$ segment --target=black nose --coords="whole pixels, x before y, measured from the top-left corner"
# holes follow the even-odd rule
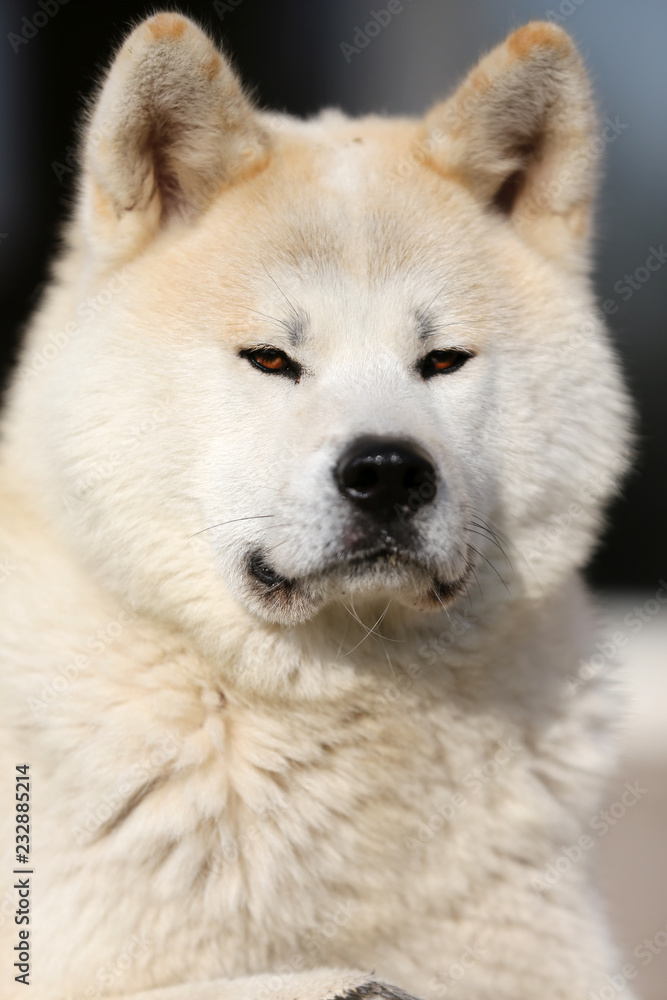
[[[335,475],[339,490],[360,508],[379,518],[386,520],[414,513],[424,505],[432,502],[436,493],[436,469],[427,452],[414,443],[403,440],[376,436],[366,436],[353,442],[341,456],[335,470]]]

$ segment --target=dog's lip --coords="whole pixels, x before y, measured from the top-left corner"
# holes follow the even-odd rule
[[[409,541],[398,538],[388,530],[383,528],[369,537],[353,533],[339,541],[331,551],[321,572],[326,573],[347,568],[372,568],[383,565],[412,567],[431,573],[430,562],[425,553]]]
[[[383,541],[356,552],[347,552],[333,558],[315,575],[320,577],[346,569],[360,571],[386,568],[391,569],[402,567],[419,571],[430,578],[433,588],[442,596],[454,596],[464,588],[474,566],[472,554],[468,549],[462,571],[454,578],[444,578],[439,575],[431,560],[417,551],[394,542]]]
[[[390,537],[356,551],[347,551],[338,553],[315,572],[300,578],[288,579],[277,572],[266,559],[265,554],[256,550],[249,563],[250,573],[267,594],[294,592],[328,576],[348,570],[353,574],[376,569],[394,569],[399,566],[420,571],[431,580],[428,588],[438,602],[453,600],[464,590],[474,565],[471,552],[468,550],[462,573],[453,578],[444,578],[434,571],[433,565],[413,549],[400,544]]]
[[[408,563],[422,564],[415,553],[404,547],[397,544],[389,544],[382,542],[347,554],[340,560],[340,564],[357,564],[370,563],[386,559]]]
[[[335,558],[338,563],[354,563],[369,562],[386,558],[408,562],[420,563],[424,561],[414,543],[414,536],[410,533],[397,534],[386,527],[379,527],[367,532],[356,527],[347,532],[338,544]]]
[[[272,591],[288,589],[292,587],[293,582],[280,574],[267,562],[264,554],[260,551],[256,551],[250,556],[248,567],[250,573],[258,583],[265,587],[268,591]]]
[[[465,560],[462,570],[457,576],[446,578],[440,575],[432,562],[419,552],[391,540],[384,539],[380,542],[357,552],[350,552],[332,562],[323,570],[323,574],[347,568],[361,570],[385,566],[392,569],[399,566],[420,571],[432,581],[428,589],[439,602],[452,600],[463,592],[474,568],[473,554],[469,547],[466,549]]]

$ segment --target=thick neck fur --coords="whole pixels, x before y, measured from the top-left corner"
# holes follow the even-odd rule
[[[305,953],[317,962],[352,964],[371,949],[394,979],[426,976],[414,966],[425,946],[402,932],[408,911],[419,908],[421,926],[457,919],[457,934],[474,927],[475,913],[465,913],[472,882],[493,881],[493,872],[511,857],[524,893],[530,876],[548,864],[553,836],[570,843],[593,800],[594,775],[603,765],[605,742],[590,746],[590,728],[600,729],[604,703],[595,686],[575,698],[567,684],[581,654],[571,637],[576,600],[555,595],[520,611],[510,597],[485,612],[475,594],[451,611],[414,621],[390,608],[380,623],[374,608],[332,608],[316,623],[287,629],[253,622],[241,613],[230,624],[229,659],[213,662],[198,651],[196,641],[145,618],[100,590],[48,530],[24,513],[22,535],[4,539],[12,572],[9,611],[17,634],[11,697],[4,702],[12,754],[29,758],[43,790],[35,825],[60,895],[42,899],[43,919],[65,929],[53,948],[54,964],[76,943],[81,982],[91,982],[102,953],[110,961],[135,934],[168,949],[178,919],[165,916],[171,907],[188,914],[178,952],[180,963],[195,962],[197,975],[242,975]],[[539,786],[545,814],[516,823],[522,799]],[[152,869],[150,900],[132,895],[133,871]],[[114,896],[108,896],[109,878],[96,890],[94,871],[99,864],[114,872]],[[493,905],[511,908],[519,887],[511,879]],[[90,878],[71,879],[72,867],[90,869]],[[144,987],[141,954],[131,972]],[[187,978],[194,969],[180,966],[173,975]],[[522,921],[535,919],[524,899]],[[64,751],[63,731],[77,734]],[[394,887],[391,906],[385,899],[388,884]],[[58,593],[58,607],[42,598]],[[58,921],[45,911],[60,907]],[[530,891],[537,913],[541,898]],[[336,927],[332,939],[321,928]]]

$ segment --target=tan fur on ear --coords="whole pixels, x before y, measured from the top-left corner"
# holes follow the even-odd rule
[[[510,217],[518,230],[544,254],[572,266],[581,264],[590,228],[590,208],[597,181],[597,150],[593,139],[596,121],[588,77],[572,40],[562,29],[548,22],[533,22],[519,29],[483,59],[449,100],[436,106],[425,119],[426,136],[421,138],[422,145],[431,151],[431,164],[441,173],[466,185],[477,198]]]
[[[268,140],[231,67],[209,39],[192,21],[176,13],[159,13],[140,24],[125,41],[109,71],[90,121],[86,139],[83,189],[85,226],[95,241],[113,248],[113,256],[125,256],[154,233],[157,226],[174,216],[188,219],[201,212],[224,185],[263,160]]]

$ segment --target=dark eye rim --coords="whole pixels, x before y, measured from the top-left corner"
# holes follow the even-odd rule
[[[437,349],[431,351],[419,360],[417,364],[417,370],[424,380],[439,376],[443,376],[451,374],[459,370],[470,360],[476,356],[474,352],[457,348]],[[438,369],[434,367],[436,360],[444,360],[445,358],[452,359],[452,363],[448,368]]]
[[[241,349],[238,353],[239,357],[249,361],[252,366],[265,374],[283,376],[294,380],[298,380],[302,372],[302,367],[284,351],[269,345],[259,345],[254,347]],[[259,355],[272,355],[276,358],[281,358],[287,363],[285,367],[278,369],[270,369],[261,364],[258,360]]]

